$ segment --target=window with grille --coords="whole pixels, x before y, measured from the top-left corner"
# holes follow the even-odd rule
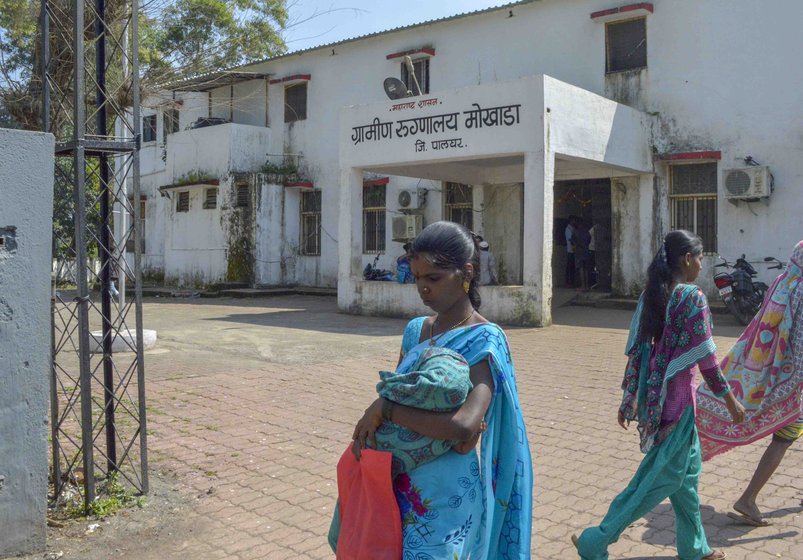
[[[179,212],[189,212],[189,207],[190,195],[189,191],[178,192],[176,211]]]
[[[646,18],[640,18],[626,21],[606,23],[606,73],[612,73],[643,68],[647,68]]]
[[[672,229],[685,229],[693,232],[702,238],[704,246],[704,252],[708,254],[716,254],[717,250],[717,163],[703,163],[697,164],[674,165],[670,167],[670,200]]]
[[[166,142],[168,134],[172,134],[179,131],[179,109],[168,109],[163,112],[163,140]]]
[[[142,132],[142,142],[151,142],[156,140],[157,136],[157,115],[151,115],[143,117]]]
[[[320,255],[321,249],[321,190],[302,191],[300,212],[301,222],[301,227],[300,254],[305,255]]]
[[[205,190],[205,195],[203,207],[205,209],[213,209],[217,208],[218,188],[210,188]]]
[[[235,205],[240,208],[249,207],[250,205],[250,190],[248,184],[237,184],[236,187],[236,200]]]
[[[415,75],[422,94],[428,94],[430,90],[429,85],[429,74],[430,62],[429,58],[423,58],[413,61],[413,66]],[[413,92],[413,95],[418,95],[413,78],[406,64],[403,62],[401,65],[401,80],[405,85],[408,91]]]
[[[386,185],[372,185],[363,187],[363,252],[367,254],[374,253],[382,253],[385,249],[386,225]]]
[[[285,123],[307,119],[307,82],[296,84],[285,87]]]
[[[461,224],[470,230],[473,230],[473,191],[471,185],[457,183],[447,182],[445,186],[445,194],[444,199],[445,203],[444,212],[444,217],[446,220]]]

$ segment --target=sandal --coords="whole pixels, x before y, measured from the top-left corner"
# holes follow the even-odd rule
[[[762,518],[756,518],[749,515],[734,508],[734,512],[728,512],[727,516],[737,522],[755,527],[766,527],[772,524],[770,521]]]
[[[702,560],[724,560],[727,556],[725,552],[720,550],[713,550],[708,556],[704,556]]]

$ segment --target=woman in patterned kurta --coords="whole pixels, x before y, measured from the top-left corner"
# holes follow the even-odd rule
[[[473,388],[459,410],[453,413],[433,412],[395,404],[381,398],[371,405],[357,425],[353,434],[355,455],[367,446],[372,447],[373,434],[385,420],[430,437],[464,442],[448,453],[395,478],[394,489],[402,518],[403,560],[529,559],[532,517],[532,461],[516,389],[513,365],[506,337],[501,328],[485,320],[478,312],[481,302],[478,289],[479,255],[478,239],[462,226],[449,222],[438,222],[426,227],[413,243],[411,264],[418,292],[424,304],[436,312],[435,316],[412,319],[405,330],[398,370],[403,373],[416,362],[421,353],[436,345],[460,353],[469,364]],[[481,452],[478,457],[475,447],[482,431]]]
[[[772,440],[764,454],[749,484],[728,515],[745,523],[756,526],[767,526],[769,522],[763,519],[756,502],[758,494],[780,464],[789,446],[803,435],[803,296],[803,241],[799,241],[791,256],[785,270],[775,281],[767,293],[761,308],[722,363],[723,373],[747,411],[745,424],[738,426],[733,424],[724,412],[723,402],[702,388],[697,392],[700,405],[698,423],[704,460],[737,446],[747,444],[772,434]]]
[[[668,497],[676,516],[676,542],[680,560],[725,559],[724,552],[710,550],[702,526],[697,488],[701,467],[700,447],[694,421],[696,373],[698,368],[712,391],[723,397],[736,421],[742,421],[744,410],[734,398],[720,372],[712,337],[710,312],[704,295],[693,283],[702,267],[702,243],[698,236],[682,230],[668,233],[648,272],[648,283],[633,318],[626,350],[629,359],[623,382],[624,397],[618,413],[618,422],[626,430],[631,420],[637,420],[642,452],[647,453],[628,487],[613,500],[601,525],[585,529],[580,537],[571,537],[581,557],[586,560],[604,560],[608,558],[607,547],[616,541],[627,526],[644,515]]]

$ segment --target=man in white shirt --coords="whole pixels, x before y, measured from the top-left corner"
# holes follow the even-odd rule
[[[495,270],[496,266],[494,255],[489,250],[489,245],[486,241],[482,241],[479,243],[480,251],[480,285],[494,285],[498,284]]]

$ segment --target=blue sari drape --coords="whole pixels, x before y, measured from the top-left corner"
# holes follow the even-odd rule
[[[435,560],[459,558],[492,558],[501,560],[530,558],[530,545],[532,518],[532,461],[516,389],[513,364],[505,334],[497,325],[486,323],[453,330],[437,337],[436,345],[458,352],[472,365],[488,360],[494,381],[494,394],[485,418],[488,427],[481,440],[479,461],[475,450],[463,456],[453,451],[396,479],[395,489],[402,516],[404,547],[403,560]],[[402,349],[404,356],[397,370],[402,372],[414,365],[422,352],[429,348],[429,339],[419,343],[424,317],[410,321],[405,332]]]

